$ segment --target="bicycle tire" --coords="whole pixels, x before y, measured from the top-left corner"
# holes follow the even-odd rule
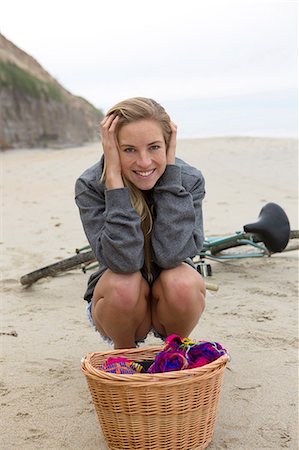
[[[40,279],[50,276],[54,277],[60,273],[73,269],[85,263],[90,263],[96,260],[95,259],[93,252],[91,251],[81,252],[69,258],[67,258],[36,270],[25,275],[20,278],[21,285],[29,286]],[[211,249],[211,254],[215,255],[225,250],[238,246],[243,245],[242,243],[235,242],[226,243],[220,244]],[[291,230],[290,235],[290,239],[299,239],[299,230]],[[261,242],[261,238],[257,235],[248,233],[246,237],[252,236],[255,243]],[[284,251],[296,250],[299,246],[292,247],[288,246]]]
[[[55,263],[49,265],[36,270],[25,275],[20,278],[21,285],[30,285],[42,278],[50,276],[54,277],[60,273],[73,269],[79,266],[84,263],[96,261],[93,253],[90,249],[90,251],[79,253],[69,258],[64,259]]]
[[[232,248],[244,245],[243,243],[237,242],[226,242],[213,247],[210,251],[211,251],[211,255],[216,255],[221,252]],[[258,234],[250,233],[245,233],[244,238],[248,239],[252,238],[253,242],[256,243],[262,243],[262,239]],[[291,230],[290,233],[290,240],[299,238],[299,230]],[[294,248],[291,248],[288,243],[288,245],[283,251],[293,250],[297,249],[297,246],[294,246]]]

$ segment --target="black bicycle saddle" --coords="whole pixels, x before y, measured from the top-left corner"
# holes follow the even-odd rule
[[[278,204],[272,203],[267,203],[261,210],[257,222],[245,225],[243,226],[244,231],[258,234],[268,250],[272,253],[280,252],[287,246],[290,235],[290,224],[287,216],[285,212]]]

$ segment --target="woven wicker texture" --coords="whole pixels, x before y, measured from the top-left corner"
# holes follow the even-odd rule
[[[135,361],[154,359],[155,355],[164,347],[145,347],[136,349],[116,350],[108,352],[89,353],[82,361],[81,368],[86,377],[88,385],[103,433],[109,450],[197,450],[206,448],[211,441],[214,429],[217,409],[224,372],[228,359],[227,355],[222,356],[217,360],[203,367],[172,372],[153,374],[137,374],[131,375],[109,373],[96,369],[110,357],[122,356]]]

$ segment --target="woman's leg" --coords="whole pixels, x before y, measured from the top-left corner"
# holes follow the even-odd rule
[[[205,287],[203,279],[197,271],[186,263],[182,263],[181,265],[173,269],[163,270],[152,286],[152,296],[151,300],[152,316],[152,323],[155,329],[161,334],[166,336],[174,333],[179,335],[183,338],[188,336],[197,324],[205,306]]]
[[[149,288],[148,284],[139,272],[131,274],[117,274],[108,269],[101,277],[96,286],[93,294],[92,307],[92,319],[97,329],[101,334],[110,338],[113,342],[115,348],[131,348],[136,346],[135,341],[144,338],[148,333],[151,327],[151,316],[149,300]]]

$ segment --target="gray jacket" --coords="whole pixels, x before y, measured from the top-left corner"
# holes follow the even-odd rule
[[[84,297],[87,302],[91,300],[94,287],[104,271],[108,268],[117,273],[133,273],[142,269],[144,262],[144,239],[140,224],[140,217],[131,204],[128,188],[107,190],[104,183],[100,181],[103,168],[103,156],[100,161],[85,171],[78,179],[75,186],[75,200],[80,212],[81,221],[87,238],[99,264],[99,270],[90,277],[87,291]],[[153,213],[153,226],[151,234],[151,240],[153,264],[162,269],[174,268],[183,261],[196,255],[202,247],[203,239],[202,201],[205,194],[204,178],[200,171],[176,157],[176,165],[167,165],[165,171],[152,190],[146,193],[147,201]]]

